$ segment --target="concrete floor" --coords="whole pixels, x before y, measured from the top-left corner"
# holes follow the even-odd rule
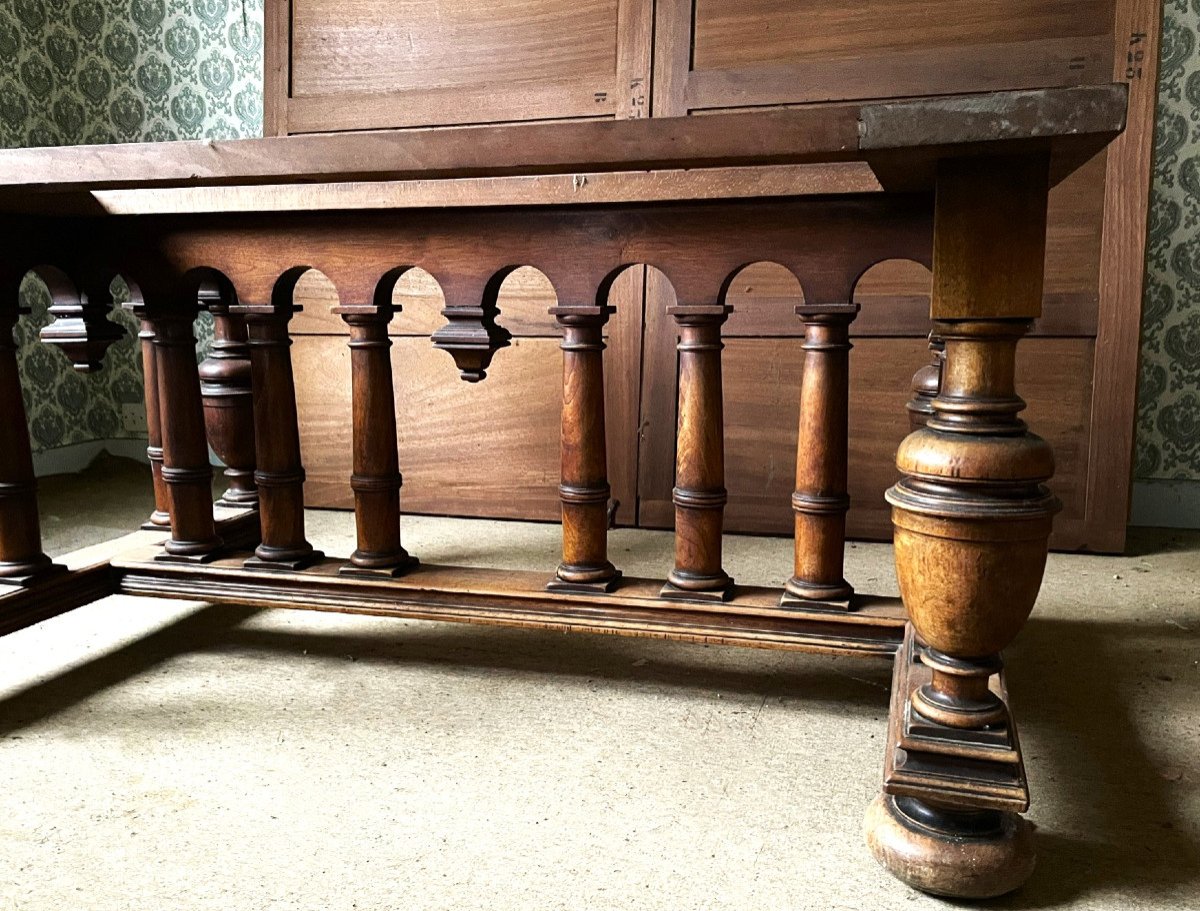
[[[948,905],[905,889],[875,866],[861,841],[861,815],[880,784],[889,669],[885,664],[748,650],[283,611],[271,612],[113,597],[0,640],[0,911],[40,909],[765,909],[924,909]],[[1026,888],[988,908],[1200,909],[1200,534],[1138,533],[1126,557],[1053,556],[1036,614],[1008,657],[1038,827],[1039,867]],[[42,481],[47,549],[56,554],[123,533],[149,512],[144,469],[111,459],[84,475]],[[555,565],[557,527],[410,517],[405,542],[428,561],[547,568]],[[742,581],[779,584],[790,559],[790,541],[732,537],[727,565]],[[660,576],[670,562],[670,534],[616,531],[612,550],[628,573]],[[890,548],[861,544],[850,548],[848,575],[863,591],[894,592]],[[347,553],[353,537],[350,515],[312,512],[309,537],[332,553]]]

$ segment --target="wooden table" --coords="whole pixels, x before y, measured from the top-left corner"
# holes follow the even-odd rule
[[[1047,189],[1122,131],[1127,90],[1111,85],[686,118],[0,152],[0,589],[0,631],[9,631],[112,593],[656,637],[895,660],[883,793],[867,813],[868,844],[885,867],[918,889],[968,898],[1000,894],[1021,884],[1033,868],[1026,779],[998,656],[1024,625],[1040,586],[1056,500],[1044,485],[1054,466],[1048,446],[1025,428],[1014,380],[1015,346],[1041,308]],[[444,289],[446,323],[432,338],[470,383],[483,380],[494,353],[509,342],[495,303],[502,279],[524,264],[538,267],[554,285],[563,337],[562,478],[563,562],[539,574],[424,565],[400,543],[400,475],[388,334],[395,284],[410,267],[428,270]],[[97,370],[120,329],[107,319],[113,276],[127,279],[142,336],[157,541],[72,573],[42,554],[34,481],[12,331],[19,317],[18,284],[31,269],[50,287],[55,321],[41,333],[81,370]],[[766,259],[787,266],[803,285],[804,367],[800,398],[793,575],[782,590],[736,585],[722,567],[723,470],[721,340],[729,281],[743,265]],[[902,603],[857,592],[844,575],[849,339],[855,281],[877,261],[906,257],[933,268],[932,317],[941,367],[922,374],[910,408],[914,429],[896,454],[901,478],[889,492]],[[674,563],[658,580],[625,578],[608,558],[603,351],[611,282],[636,263],[658,267],[675,287],[679,372]],[[348,558],[325,557],[307,542],[289,331],[297,280],[314,267],[333,280],[350,334],[357,548]],[[793,165],[803,177],[795,194],[763,196],[754,168]],[[213,312],[218,337],[212,357],[197,369],[192,325],[201,307]],[[208,444],[228,463],[231,489],[214,508]]]

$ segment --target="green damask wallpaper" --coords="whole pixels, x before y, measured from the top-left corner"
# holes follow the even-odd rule
[[[1154,167],[1147,252],[1147,281],[1144,299],[1141,379],[1139,391],[1135,477],[1200,480],[1200,0],[1167,0],[1164,13]]]
[[[261,134],[263,0],[0,0],[0,147],[244,137]],[[143,400],[135,321],[122,310],[111,316],[132,332],[109,351],[102,372],[86,376],[77,375],[60,353],[36,343],[38,329],[48,322],[48,295],[39,281],[28,279],[21,294],[34,313],[18,326],[25,397],[35,450],[44,451],[87,441],[145,437],[144,431],[123,431],[120,406]],[[197,328],[204,349],[211,327],[205,320]],[[113,291],[122,300],[123,283],[116,282]]]

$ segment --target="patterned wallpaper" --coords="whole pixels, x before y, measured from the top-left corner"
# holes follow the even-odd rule
[[[3,0],[0,11],[0,146],[251,136],[261,133],[263,0]],[[1151,211],[1135,473],[1137,477],[1200,479],[1200,0],[1166,0],[1159,109]],[[46,293],[37,281],[27,281],[22,293],[35,312],[22,326],[23,370],[35,446],[39,451],[86,440],[131,436],[120,429],[120,404],[140,400],[140,367],[131,338],[113,347],[102,373],[78,377],[59,353],[33,345],[37,327],[46,322]],[[113,318],[132,328],[132,319],[118,311]]]
[[[1135,477],[1143,479],[1200,479],[1200,0],[1170,0],[1165,4],[1154,165],[1147,253],[1147,280],[1144,300],[1141,378],[1139,391]]]
[[[261,135],[263,0],[2,0],[0,14],[0,147],[242,137]],[[24,394],[35,452],[93,440],[144,438],[146,432],[122,430],[122,404],[142,402],[141,368],[132,316],[118,309],[111,317],[132,332],[109,350],[102,371],[87,376],[75,373],[62,353],[36,343],[38,329],[48,322],[48,294],[40,281],[27,277],[20,294],[34,314],[22,320],[18,328]],[[212,333],[207,319],[198,324],[199,348],[203,352]],[[125,298],[125,286],[118,279],[113,288],[118,303]]]

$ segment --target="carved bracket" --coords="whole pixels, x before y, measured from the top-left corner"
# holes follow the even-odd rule
[[[496,351],[509,345],[512,334],[495,322],[498,311],[493,307],[476,306],[456,307],[447,306],[441,313],[449,322],[434,333],[431,339],[434,347],[448,352],[453,358],[463,380],[474,383],[483,379]]]
[[[106,316],[112,307],[111,294],[107,288],[98,288],[79,293],[77,298],[54,295],[49,312],[54,318],[53,322],[41,329],[39,338],[43,343],[57,347],[66,355],[77,372],[86,373],[100,370],[104,356],[109,347],[124,336],[125,330],[119,325],[110,321]]]

